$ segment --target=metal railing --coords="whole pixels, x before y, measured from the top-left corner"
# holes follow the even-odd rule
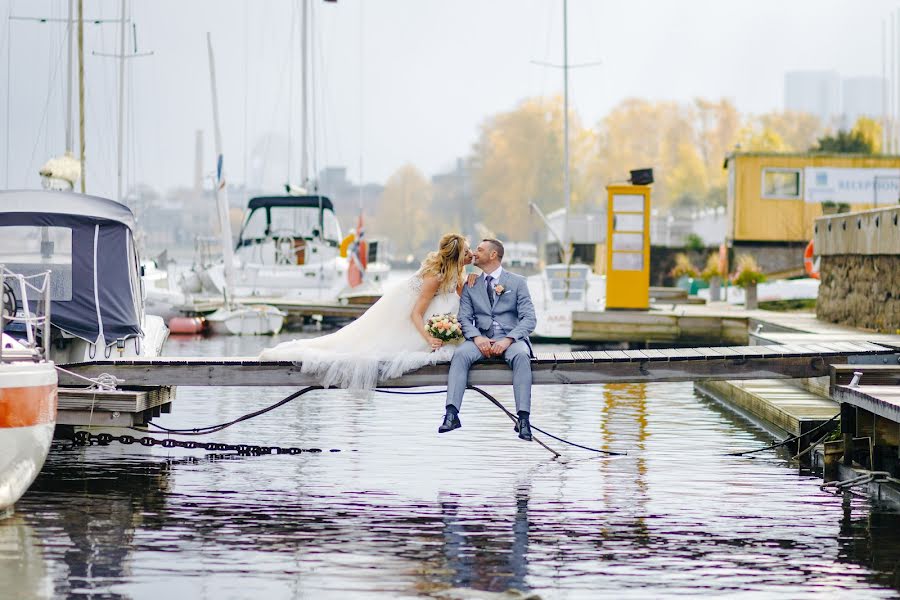
[[[30,359],[37,361],[48,360],[51,334],[50,329],[50,286],[50,270],[28,276],[10,271],[4,266],[0,264],[0,288],[3,300],[0,306],[0,340],[9,324],[20,323],[24,326],[24,339],[15,339],[17,345],[12,348],[5,348],[7,341],[0,342],[0,363],[4,362],[4,353],[7,359]],[[34,297],[30,302],[29,296]]]

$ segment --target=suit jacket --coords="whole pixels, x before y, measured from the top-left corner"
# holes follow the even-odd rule
[[[493,289],[489,292],[494,295],[494,303],[492,307],[488,298],[484,274],[478,277],[473,287],[465,285],[461,296],[458,317],[465,338],[470,340],[479,335],[491,338],[495,337],[492,322],[497,321],[505,336],[517,341],[524,340],[531,350],[529,335],[534,331],[536,324],[536,316],[525,277],[503,269],[498,281],[494,282],[494,287],[502,286],[503,292],[498,295]]]

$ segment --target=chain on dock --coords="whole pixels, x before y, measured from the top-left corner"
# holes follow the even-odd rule
[[[309,448],[266,446],[243,444],[228,444],[213,442],[199,442],[191,440],[159,439],[147,436],[139,437],[128,435],[115,436],[107,433],[95,434],[85,431],[77,431],[74,437],[74,443],[78,446],[88,446],[93,445],[106,446],[113,442],[117,442],[126,445],[138,444],[146,447],[159,446],[166,448],[172,448],[201,449],[220,452],[225,451],[233,451],[242,456],[256,456],[274,454],[286,454],[295,455],[305,453],[324,453],[321,448]],[[340,452],[340,449],[331,449],[327,452],[335,453]]]

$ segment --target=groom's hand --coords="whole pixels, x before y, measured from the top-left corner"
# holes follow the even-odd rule
[[[484,357],[489,358],[492,354],[492,348],[491,346],[492,342],[489,338],[482,336],[477,336],[472,340]]]
[[[505,337],[500,340],[494,341],[491,347],[491,352],[492,356],[502,356],[504,353],[514,341],[513,338]]]

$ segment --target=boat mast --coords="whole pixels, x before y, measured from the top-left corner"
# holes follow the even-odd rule
[[[563,62],[564,90],[564,185],[565,215],[563,231],[563,260],[568,266],[571,262],[572,254],[570,238],[570,228],[569,223],[571,203],[570,176],[569,139],[568,81],[568,73],[569,69],[568,61],[567,26],[567,0],[563,0]],[[566,294],[568,296],[568,277],[567,279]]]
[[[220,224],[222,249],[224,264],[225,285],[224,296],[225,306],[230,307],[233,301],[234,271],[234,253],[227,199],[222,196],[222,190],[224,186],[222,146],[217,99],[217,91],[214,59],[210,33],[207,31],[207,38],[214,127],[214,135],[215,151],[217,159],[214,186],[214,192]]]
[[[116,198],[119,202],[123,202],[123,158],[124,154],[123,150],[124,140],[124,92],[125,70],[125,39],[127,0],[121,0],[120,11],[120,26],[119,63],[118,118],[117,153],[117,194]]]
[[[308,0],[301,0],[302,5],[301,28],[301,88],[302,102],[301,125],[302,136],[301,149],[301,186],[306,188],[308,184],[308,154],[307,150],[308,136],[308,76],[307,72],[308,32]]]
[[[72,112],[73,83],[72,78],[73,42],[74,38],[73,31],[74,26],[73,17],[73,0],[68,0],[67,47],[66,91],[67,95],[66,116],[65,134],[66,138],[65,143],[65,153],[71,156],[73,149]]]
[[[80,151],[80,186],[82,194],[86,193],[85,145],[84,88],[84,54],[83,31],[83,0],[78,0],[78,27],[77,31],[78,53],[78,75],[79,97],[79,129]]]

